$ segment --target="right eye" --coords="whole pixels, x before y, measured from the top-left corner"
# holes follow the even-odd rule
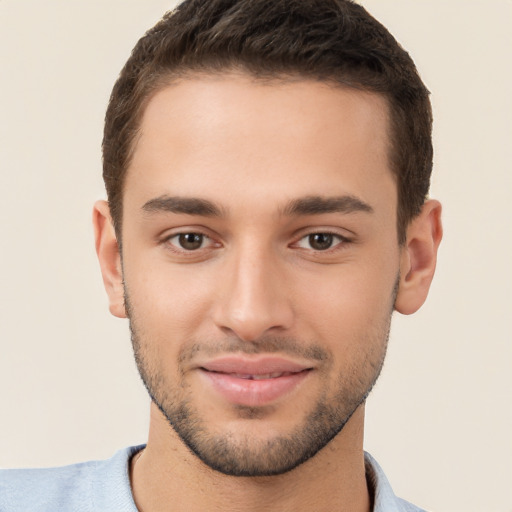
[[[167,240],[167,242],[176,248],[180,250],[189,251],[194,251],[203,248],[212,243],[211,239],[205,235],[200,233],[188,232],[190,233],[180,233],[170,237]]]

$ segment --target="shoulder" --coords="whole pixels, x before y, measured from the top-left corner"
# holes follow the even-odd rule
[[[0,512],[23,511],[43,511],[72,509],[79,502],[83,510],[89,510],[91,480],[95,471],[96,461],[57,468],[37,469],[24,469],[4,470],[0,471]]]
[[[369,454],[365,453],[366,476],[369,488],[373,494],[374,507],[372,512],[425,512],[425,510],[414,505],[400,498],[395,495],[389,482],[381,467],[373,457]]]
[[[141,447],[130,447],[117,452],[111,459],[86,462],[62,467],[39,469],[20,469],[0,470],[0,512],[43,512],[74,511],[87,512],[95,510],[135,510],[132,499],[128,473],[128,460]]]
[[[400,498],[396,498],[396,501],[400,508],[396,510],[398,510],[401,512],[426,512],[424,509],[417,506],[405,500]]]

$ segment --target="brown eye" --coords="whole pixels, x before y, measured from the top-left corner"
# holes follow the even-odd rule
[[[177,241],[180,247],[181,248],[190,251],[196,250],[202,247],[204,240],[204,235],[197,233],[182,233],[177,236]]]
[[[296,246],[302,249],[306,249],[312,251],[325,251],[332,249],[340,248],[351,243],[349,239],[341,235],[327,232],[316,232],[305,236],[296,243]]]
[[[308,236],[309,245],[312,249],[320,251],[327,250],[333,245],[334,237],[332,234],[326,233],[315,233]]]

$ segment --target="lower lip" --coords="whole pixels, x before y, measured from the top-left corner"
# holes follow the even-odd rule
[[[231,403],[251,407],[263,406],[271,403],[288,394],[300,385],[305,378],[309,375],[310,370],[295,373],[274,378],[256,380],[244,379],[228,374],[202,370],[202,374],[210,381],[216,391]]]

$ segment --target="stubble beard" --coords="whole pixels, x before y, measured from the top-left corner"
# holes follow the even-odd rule
[[[255,477],[279,475],[292,470],[312,457],[328,444],[344,427],[357,409],[366,399],[380,375],[386,352],[390,329],[392,309],[385,321],[361,342],[361,347],[374,347],[366,355],[359,367],[345,368],[342,375],[338,375],[335,390],[330,396],[326,391],[319,397],[312,411],[307,414],[302,422],[288,434],[264,440],[256,440],[248,434],[234,436],[231,432],[215,433],[210,430],[206,421],[194,406],[182,372],[178,385],[173,387],[158,368],[158,354],[152,358],[151,341],[143,338],[126,292],[125,303],[130,321],[130,329],[136,364],[142,380],[152,400],[188,449],[210,468],[226,475]],[[280,351],[292,355],[315,355],[318,359],[331,360],[331,354],[319,345],[310,345],[305,350],[302,344],[288,338],[267,337],[251,344],[238,340],[226,340],[224,351],[228,346],[230,352],[245,353],[268,353]],[[240,418],[257,421],[262,412],[259,408],[236,406]],[[186,360],[188,356],[206,345],[196,344],[183,349],[178,360]],[[393,301],[396,294],[395,286]]]

